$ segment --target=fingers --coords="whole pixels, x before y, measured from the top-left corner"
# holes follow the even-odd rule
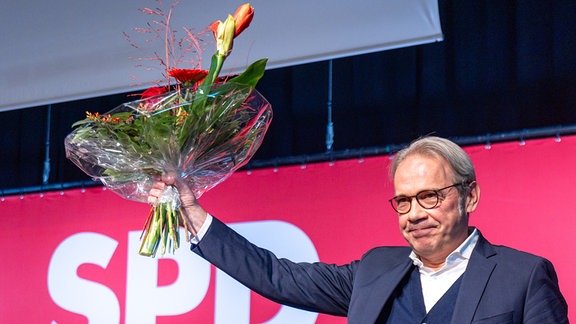
[[[183,179],[179,177],[172,173],[168,173],[161,176],[156,177],[151,189],[150,189],[148,198],[147,199],[148,203],[152,205],[156,205],[159,199],[162,195],[165,188],[169,185],[173,185],[177,188],[180,195],[181,202],[183,206],[196,206],[197,202],[193,191],[189,184]]]
[[[158,181],[153,184],[153,185],[149,192],[148,201],[149,204],[154,205],[156,204],[163,191],[166,186],[165,182]]]
[[[165,184],[172,185],[174,184],[176,180],[176,176],[174,174],[170,173],[168,174],[163,174],[161,178],[161,181],[165,183]]]
[[[174,185],[176,186],[179,192],[181,201],[183,206],[196,206],[197,202],[192,188],[185,180],[181,178],[177,178]]]

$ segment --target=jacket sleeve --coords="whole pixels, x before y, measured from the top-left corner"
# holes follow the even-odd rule
[[[569,322],[567,315],[567,304],[559,289],[558,280],[556,273],[552,264],[547,259],[540,259],[541,262],[537,263],[532,271],[529,282],[524,311],[524,323],[532,323],[536,324],[543,323],[556,323],[560,324]]]
[[[352,284],[358,261],[343,266],[321,263],[296,263],[286,259],[279,259],[272,252],[254,245],[220,221],[214,217],[211,225],[206,234],[197,245],[192,245],[191,250],[250,289],[263,296],[278,303],[310,311],[346,317],[352,291]]]

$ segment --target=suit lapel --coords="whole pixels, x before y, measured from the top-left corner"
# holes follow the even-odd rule
[[[466,270],[464,274],[451,323],[470,323],[472,320],[489,279],[496,265],[489,257],[496,253],[490,244],[481,235],[472,254]]]
[[[377,320],[385,304],[390,298],[396,288],[405,275],[412,269],[412,262],[407,257],[407,261],[399,264],[388,271],[383,272],[371,287],[369,291],[366,291],[362,302],[366,303],[365,305],[363,314],[361,320],[357,323],[375,323]]]

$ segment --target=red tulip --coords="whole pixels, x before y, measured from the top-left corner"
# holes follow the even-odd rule
[[[238,8],[234,14],[235,28],[235,32],[234,37],[236,37],[249,26],[253,18],[254,14],[254,8],[250,4],[246,3]]]

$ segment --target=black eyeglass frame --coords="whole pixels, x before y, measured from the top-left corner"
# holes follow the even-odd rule
[[[458,186],[464,186],[469,185],[470,182],[464,181],[447,186],[443,188],[437,189],[429,189],[423,190],[412,196],[396,196],[388,200],[392,207],[399,215],[403,215],[409,213],[411,209],[412,205],[412,200],[415,199],[420,206],[425,209],[432,209],[438,206],[439,203],[446,198],[441,195],[443,190]],[[424,206],[420,201],[418,197],[422,194],[428,192],[433,192],[436,196],[436,203],[433,204],[433,206],[429,207]],[[403,212],[399,212],[395,206],[395,202],[397,206],[397,198],[408,199],[410,203],[407,211]]]

